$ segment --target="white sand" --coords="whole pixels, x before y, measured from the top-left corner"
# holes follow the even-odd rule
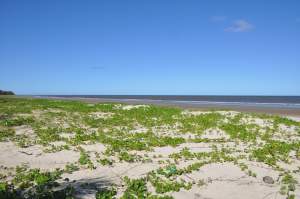
[[[248,175],[237,166],[232,163],[214,163],[202,166],[199,171],[198,170],[180,177],[197,183],[199,180],[203,180],[206,184],[200,187],[195,183],[190,191],[182,189],[178,192],[168,193],[176,198],[181,199],[193,198],[198,199],[272,199],[283,199],[287,197],[279,194],[280,184],[277,180],[280,173],[263,163],[253,162],[243,160],[250,170],[256,173],[257,177],[252,177]],[[90,156],[97,168],[92,170],[81,167],[80,170],[70,174],[63,174],[63,178],[69,178],[71,184],[75,186],[79,198],[95,198],[96,187],[97,188],[114,184],[118,187],[118,195],[124,190],[122,178],[126,176],[133,178],[138,178],[143,177],[149,172],[167,164],[166,162],[171,154],[180,152],[182,149],[187,148],[192,152],[211,152],[213,147],[221,148],[224,147],[228,149],[233,148],[243,154],[245,150],[249,150],[249,144],[241,143],[231,142],[222,143],[185,143],[175,147],[168,146],[162,147],[156,147],[151,151],[137,151],[136,153],[142,156],[146,153],[153,161],[147,163],[137,162],[133,163],[119,162],[117,157],[108,157],[117,161],[111,166],[103,166],[98,163],[95,158],[96,154],[102,155],[107,147],[100,143],[84,145],[80,145]],[[15,167],[24,163],[28,164],[32,168],[39,168],[43,170],[52,170],[56,168],[65,168],[65,164],[78,162],[80,153],[73,149],[68,151],[64,150],[59,152],[51,153],[45,153],[42,146],[37,145],[26,148],[20,148],[11,142],[0,142],[0,165],[7,167]],[[300,138],[297,129],[284,126],[280,126],[279,130],[272,135],[275,140],[296,140]],[[187,138],[194,136],[190,134],[180,134],[177,130],[177,126],[166,126],[157,127],[152,129],[156,134],[161,135],[177,136]],[[211,140],[216,139],[228,139],[231,137],[225,132],[216,128],[207,129],[200,137]],[[242,119],[244,123],[257,125],[263,128],[271,125],[267,120],[249,117]],[[290,154],[292,158],[292,162],[288,164],[284,163],[279,163],[282,168],[290,170],[296,170],[300,165],[300,161],[295,158],[295,154]],[[34,132],[30,127],[26,126],[15,127],[16,134],[20,135],[24,134],[30,137],[34,137]],[[124,110],[130,110],[136,108],[147,108],[149,105],[119,105]],[[89,116],[97,118],[107,118],[113,115],[109,113],[95,112]],[[147,132],[149,129],[138,124],[135,129],[128,131],[131,133],[136,133]],[[210,113],[201,111],[184,111],[182,115],[193,115],[193,116]],[[180,169],[193,163],[197,160],[188,161],[182,160],[177,165]],[[275,184],[266,184],[263,180],[263,176],[270,176],[275,180]],[[220,114],[233,116],[239,112],[229,111],[218,111]],[[72,133],[62,133],[60,137],[69,138],[74,136]],[[66,142],[56,142],[52,145],[59,146],[64,145]],[[297,185],[296,198],[300,198],[299,185]],[[82,184],[89,182],[90,187],[82,187]],[[41,117],[41,112],[33,112],[37,117]],[[296,179],[300,182],[300,174],[295,174]],[[289,118],[300,121],[300,118],[294,117]],[[115,127],[120,130],[122,127]],[[51,110],[53,113],[57,110]],[[151,186],[148,189],[153,190]]]

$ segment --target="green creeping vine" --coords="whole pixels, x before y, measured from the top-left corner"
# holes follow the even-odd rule
[[[281,181],[281,192],[290,199],[295,198],[294,192],[297,183],[291,171],[282,169],[279,163],[293,164],[295,159],[300,159],[300,123],[290,119],[276,116],[244,113],[211,111],[196,113],[175,108],[154,106],[150,105],[129,107],[123,104],[107,103],[90,104],[77,101],[71,101],[6,97],[0,97],[0,142],[13,142],[19,147],[29,147],[37,145],[42,148],[44,153],[54,153],[64,150],[70,150],[81,153],[78,162],[66,165],[64,170],[57,170],[53,172],[44,172],[40,170],[18,167],[15,174],[5,173],[6,178],[1,175],[0,190],[0,198],[24,198],[24,194],[33,198],[57,198],[59,194],[71,198],[73,192],[72,188],[65,189],[60,193],[53,191],[62,172],[71,173],[81,169],[108,166],[113,167],[121,162],[138,163],[152,162],[163,166],[159,169],[149,172],[144,179],[124,179],[126,188],[121,198],[147,198],[154,199],[163,198],[168,199],[173,197],[165,194],[183,189],[190,189],[195,182],[182,180],[185,175],[195,172],[205,165],[215,163],[232,162],[250,176],[256,177],[255,173],[248,168],[247,161],[258,161],[268,165],[281,172],[285,171]],[[178,152],[166,157],[161,154],[155,154],[150,157],[149,153],[160,147],[180,147],[180,145],[188,146]],[[99,164],[94,164],[91,159],[92,152],[85,151],[82,147],[91,144],[103,144],[106,151],[96,154],[96,160]],[[97,191],[96,198],[116,198],[120,190],[116,188],[109,188]],[[201,143],[209,148],[209,152],[190,152],[191,144]],[[218,136],[206,137],[215,130],[223,133]],[[147,186],[152,186],[157,194],[150,193]],[[177,165],[183,162],[189,163],[186,167],[181,168]],[[206,183],[199,181],[200,186]]]

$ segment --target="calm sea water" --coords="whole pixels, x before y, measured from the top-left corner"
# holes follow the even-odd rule
[[[296,109],[300,109],[300,96],[220,96],[188,95],[53,95],[47,97],[53,97],[76,98],[94,98],[107,100],[111,101],[122,102],[142,102],[170,104],[189,105],[209,105],[232,106],[240,106],[263,107],[286,108]]]

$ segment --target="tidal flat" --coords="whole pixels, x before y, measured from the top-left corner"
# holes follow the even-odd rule
[[[0,97],[0,198],[69,198],[94,198],[98,199],[119,198],[127,199],[136,198],[163,199],[177,198],[222,199],[268,199],[272,198],[283,199],[291,199],[300,198],[300,125],[299,118],[257,113],[246,113],[228,110],[210,110],[202,111],[142,104],[134,105],[115,103],[91,103],[79,101],[50,99],[34,99],[10,97]]]

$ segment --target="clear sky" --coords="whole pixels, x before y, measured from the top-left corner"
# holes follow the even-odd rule
[[[147,94],[254,95],[300,95],[300,0],[238,0],[234,1],[196,0],[86,0],[0,0],[0,89],[12,90],[19,94]]]

